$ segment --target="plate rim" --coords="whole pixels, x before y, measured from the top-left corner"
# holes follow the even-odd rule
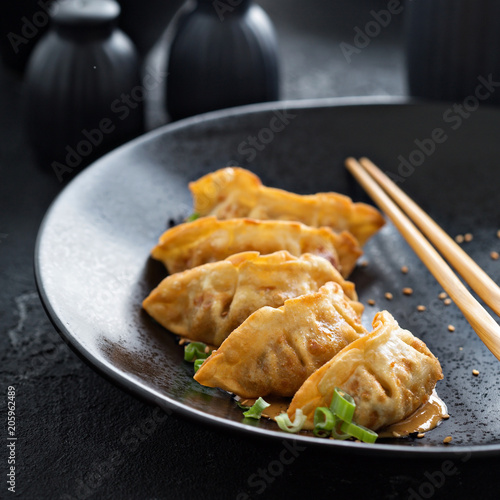
[[[121,389],[146,402],[155,404],[168,413],[174,412],[197,422],[251,437],[266,439],[296,441],[313,446],[340,452],[351,452],[368,456],[379,455],[390,457],[417,458],[456,458],[469,453],[477,458],[500,455],[500,444],[439,446],[419,447],[380,443],[372,444],[319,439],[311,436],[297,435],[255,427],[219,417],[185,405],[149,387],[142,382],[117,368],[109,362],[95,357],[93,353],[85,348],[57,315],[49,300],[44,286],[40,258],[40,250],[46,229],[62,198],[89,174],[107,163],[108,157],[119,154],[123,151],[177,130],[228,117],[246,115],[278,109],[303,109],[372,106],[397,106],[442,105],[447,101],[422,100],[404,96],[355,96],[275,101],[248,105],[209,112],[167,124],[144,134],[120,146],[97,160],[80,172],[68,182],[52,201],[41,222],[36,238],[34,256],[34,274],[36,287],[43,307],[50,321],[65,343],[89,366],[101,376]]]

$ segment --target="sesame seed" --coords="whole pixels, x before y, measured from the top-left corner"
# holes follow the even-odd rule
[[[392,300],[393,298],[393,297],[392,293],[388,292],[385,293],[385,298],[388,300]]]
[[[456,236],[455,239],[456,242],[459,243],[459,244],[464,242],[464,236],[459,234],[459,235]]]
[[[472,373],[474,376],[478,376],[480,372],[476,369],[474,369],[473,368]]]
[[[447,298],[444,300],[444,304],[446,305],[450,305],[452,302],[453,301],[449,298]]]
[[[446,420],[450,418],[450,415],[448,414],[444,414],[442,417],[443,420]]]
[[[463,347],[459,347],[459,350],[462,351],[463,349]]]
[[[500,238],[500,230],[498,230],[496,234],[497,234],[497,238]]]
[[[401,434],[397,433],[398,432],[393,432],[393,436],[397,438],[401,437]]]
[[[445,444],[449,444],[452,440],[452,436],[448,436],[444,438],[443,443]]]
[[[421,439],[421,438],[425,437],[425,433],[423,432],[421,432],[417,434],[417,438]]]
[[[406,265],[401,267],[401,271],[403,274],[407,274],[409,270],[407,266]]]
[[[472,241],[473,237],[474,236],[470,233],[466,233],[464,236],[464,240],[465,242],[469,242]]]
[[[374,306],[375,304],[375,300],[373,299],[368,299],[367,303],[371,306]]]
[[[205,346],[204,352],[206,353],[210,353],[210,349],[209,346]]]
[[[498,260],[500,256],[498,252],[494,251],[493,250],[490,254],[490,257],[494,260]]]
[[[413,289],[409,287],[406,287],[402,289],[403,293],[403,294],[407,295],[411,295],[413,293]]]
[[[453,332],[455,331],[455,327],[454,326],[450,324],[449,326],[448,324],[448,330],[449,332]]]
[[[425,311],[426,309],[427,308],[423,305],[418,305],[417,308],[418,311],[421,312]]]
[[[183,338],[179,340],[179,345],[181,345],[181,346],[185,344],[187,341],[187,340]]]
[[[447,296],[446,292],[441,292],[438,296],[438,298],[442,300],[446,298]]]

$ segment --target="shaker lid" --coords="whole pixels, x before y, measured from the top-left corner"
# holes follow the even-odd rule
[[[59,26],[70,27],[97,27],[112,24],[116,21],[120,14],[121,9],[118,3],[114,0],[66,0],[66,1],[54,4],[52,9],[51,16],[54,23]]]

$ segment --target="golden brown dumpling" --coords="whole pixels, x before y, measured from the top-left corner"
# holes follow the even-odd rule
[[[360,317],[364,308],[358,301],[353,283],[344,280],[335,268],[325,259],[309,254],[305,254],[298,258],[282,251],[260,257],[257,252],[246,252],[232,256],[224,261],[204,265],[165,278],[143,303],[145,310],[157,321],[172,332],[185,337],[217,346],[252,313],[263,306],[279,307],[288,299],[316,291],[327,282],[332,281],[339,283],[347,299]]]
[[[187,223],[181,224],[168,230],[161,236],[158,244],[152,251],[152,256],[163,262],[171,274],[195,267],[207,263],[222,260],[233,254],[248,251],[256,251],[262,254],[267,254],[282,250],[286,250],[296,257],[307,252],[326,258],[346,277],[353,269],[357,259],[362,253],[355,239],[348,233],[336,234],[328,228],[311,228],[300,223],[288,221],[259,221],[251,219],[239,219],[219,220],[214,217],[206,217]]]
[[[202,385],[221,388],[245,398],[254,398],[270,394],[280,396],[292,396],[314,371],[328,361],[344,347],[366,333],[357,314],[350,306],[341,287],[337,283],[329,282],[317,292],[287,300],[281,308],[262,307],[244,321],[203,364],[194,377]]]
[[[241,168],[227,167],[206,175],[189,184],[194,200],[194,210],[202,216],[213,215],[220,219],[243,217],[265,220],[289,220],[298,221],[313,227],[329,227],[337,232],[349,231],[362,245],[385,224],[381,213],[370,205],[362,203],[354,203],[349,197],[333,192],[310,195],[299,195],[279,189],[263,186],[259,178],[249,171]]]
[[[415,337],[408,331],[400,328],[395,319],[385,310],[375,316],[373,323],[374,331],[346,347],[332,359],[309,377],[295,395],[287,413],[293,418],[298,408],[308,417],[303,429],[312,429],[315,409],[322,406],[330,407],[335,387],[339,387],[354,398],[356,405],[353,421],[373,430],[377,430],[407,417],[428,400],[438,380],[443,378],[441,367],[439,362],[422,341]]]

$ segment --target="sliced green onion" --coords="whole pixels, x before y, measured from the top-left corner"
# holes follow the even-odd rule
[[[239,401],[235,400],[235,401],[239,408],[243,410],[247,410],[250,409],[250,406],[241,404]]]
[[[270,406],[270,404],[265,401],[262,397],[259,397],[256,401],[255,403],[251,408],[242,414],[247,418],[260,419],[262,415],[262,411],[266,408]]]
[[[331,438],[338,440],[344,440],[348,439],[352,436],[351,435],[341,432],[341,427],[344,422],[338,417],[334,415],[334,425],[331,431]]]
[[[291,433],[295,433],[299,432],[302,428],[307,418],[303,413],[301,409],[297,409],[295,413],[295,417],[293,423],[291,421],[287,413],[283,413],[275,418],[276,423],[277,423],[281,430]]]
[[[328,437],[333,429],[335,421],[333,413],[329,409],[325,407],[317,407],[314,414],[314,428],[313,432],[315,436],[320,437]]]
[[[196,359],[194,362],[194,372],[196,373],[199,369],[205,360],[203,359]]]
[[[371,430],[365,427],[355,423],[351,422],[344,422],[341,427],[342,431],[359,440],[363,442],[370,443],[374,443],[378,437],[378,434]]]
[[[186,218],[186,222],[191,222],[199,218],[200,218],[200,214],[196,212],[193,212],[190,216]]]
[[[356,404],[353,398],[349,395],[339,388],[335,388],[333,397],[330,406],[330,410],[334,415],[338,417],[345,422],[351,422],[355,411]]]
[[[191,342],[185,346],[184,353],[184,361],[192,361],[195,359],[206,359],[210,354],[210,352],[206,352],[207,347],[204,343],[200,342]]]

